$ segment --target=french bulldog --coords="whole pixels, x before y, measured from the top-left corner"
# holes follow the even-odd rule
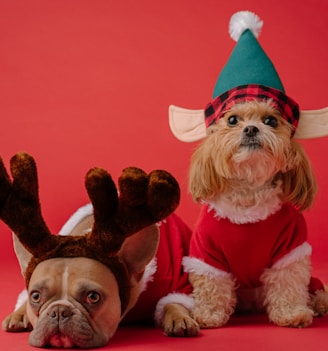
[[[16,255],[27,284],[27,289],[20,297],[15,311],[4,320],[2,326],[5,331],[30,331],[29,342],[34,347],[91,348],[105,346],[112,337],[120,323],[143,323],[152,319],[163,328],[165,334],[169,336],[193,336],[199,333],[199,325],[189,316],[194,302],[189,295],[191,287],[181,268],[182,257],[188,253],[190,230],[174,213],[164,219],[149,225],[122,240],[118,245],[118,251],[104,261],[92,254],[70,255],[71,248],[58,256],[59,250],[56,246],[57,253],[35,263],[40,257],[32,246],[24,232],[40,232],[44,230],[43,221],[36,229],[27,224],[19,229],[11,219],[13,206],[7,204],[24,200],[7,198],[6,205],[11,211],[7,216],[7,209],[0,210],[0,217],[14,232],[13,238]],[[46,244],[55,237],[61,239],[77,238],[78,246],[83,247],[83,239],[93,235],[98,235],[97,240],[108,225],[100,224],[105,214],[99,210],[105,202],[99,192],[89,185],[87,187],[92,203],[82,207],[68,220],[58,235],[49,237]],[[20,213],[22,219],[27,212],[29,217],[37,218],[38,212],[25,210]],[[0,190],[4,189],[4,165],[0,170]],[[18,167],[23,165],[25,155],[12,163]],[[20,181],[12,170],[14,181],[10,186],[14,188]],[[141,221],[144,212],[140,212],[136,221]],[[59,246],[66,246],[66,240],[61,240]],[[12,197],[16,196],[16,190],[11,189]],[[26,186],[26,176],[20,185]],[[36,241],[33,247],[42,247]],[[97,246],[98,251],[101,256],[101,247]],[[17,208],[22,208],[26,205],[19,204]],[[116,215],[116,227],[119,222]],[[124,193],[123,185],[120,191]],[[125,204],[120,203],[120,208]]]
[[[108,267],[96,260],[84,257],[70,258],[54,258],[41,262],[34,270],[27,290],[20,295],[17,309],[3,321],[3,329],[7,331],[31,331],[29,343],[35,347],[91,348],[106,345],[112,337],[120,323],[150,322],[153,314],[157,323],[162,325],[165,334],[169,336],[190,336],[197,335],[199,331],[198,325],[190,316],[192,301],[187,294],[176,292],[176,289],[187,292],[190,288],[185,275],[179,272],[178,266],[186,252],[180,251],[187,248],[190,233],[177,216],[171,215],[167,220],[142,230],[126,240],[119,254],[130,266],[138,265],[137,271],[144,271],[142,278],[136,275],[131,278],[132,289],[126,309],[122,315],[118,285],[115,277]],[[89,232],[93,220],[91,206],[84,206],[81,220],[68,235]],[[13,235],[15,250],[23,273],[30,255]],[[168,263],[173,267],[167,267],[167,276],[162,277],[164,265]],[[66,235],[67,226],[68,222],[59,234]],[[174,237],[178,227],[183,235]],[[159,291],[157,285],[164,283],[164,289]],[[171,279],[171,287],[165,283]],[[171,242],[178,241],[173,246]],[[160,234],[163,234],[159,243]],[[165,257],[164,262],[159,261]],[[141,311],[146,311],[144,316]],[[180,250],[174,251],[174,247]],[[148,240],[151,235],[152,241]]]

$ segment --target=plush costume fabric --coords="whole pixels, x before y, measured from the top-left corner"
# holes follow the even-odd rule
[[[221,72],[216,83],[213,94],[213,98],[216,97],[233,88],[239,86],[246,84],[258,84],[268,86],[284,92],[284,87],[274,66],[269,58],[260,45],[257,39],[251,31],[247,29],[241,35],[230,57]]]
[[[208,206],[204,205],[191,240],[190,256],[198,259],[221,272],[231,273],[237,280],[237,284],[242,288],[254,288],[261,285],[260,278],[265,269],[273,266],[286,265],[311,253],[311,247],[307,242],[307,230],[305,221],[302,214],[289,204],[284,204],[281,209],[263,221],[240,225],[232,223],[228,219],[217,217],[214,210],[209,210]],[[192,270],[190,266],[186,270]]]
[[[191,235],[191,230],[177,215],[173,214],[159,224],[160,234],[160,241],[155,260],[151,264],[155,264],[154,270],[154,274],[149,278],[145,289],[141,294],[135,307],[123,318],[123,323],[132,323],[137,322],[152,323],[154,319],[154,314],[157,303],[162,298],[171,293],[175,293],[171,301],[175,303],[174,299],[180,294],[179,301],[187,299],[187,295],[191,292],[192,288],[188,280],[187,274],[183,272],[181,264],[183,257],[188,255]]]
[[[297,103],[292,99],[280,91],[276,89],[261,85],[245,84],[246,85],[237,86],[213,99],[205,108],[205,121],[206,127],[208,127],[218,122],[218,121],[234,104],[257,100],[263,101],[270,100],[274,105],[284,119],[293,126],[293,131],[295,131],[297,127],[299,118],[299,108]]]

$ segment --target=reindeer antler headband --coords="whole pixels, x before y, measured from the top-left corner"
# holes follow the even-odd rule
[[[167,172],[159,170],[153,171],[148,175],[140,169],[131,167],[125,169],[119,179],[119,195],[113,180],[107,172],[100,168],[93,168],[86,174],[85,185],[94,209],[94,222],[92,230],[89,234],[78,236],[61,236],[51,234],[42,216],[39,201],[37,171],[34,159],[26,153],[17,153],[10,161],[10,169],[13,180],[12,182],[0,158],[0,217],[16,235],[24,247],[32,254],[32,258],[25,273],[25,278],[27,286],[34,269],[41,262],[50,258],[63,257],[86,257],[94,259],[108,266],[116,277],[119,286],[123,311],[128,298],[129,286],[127,269],[118,258],[117,254],[126,238],[142,229],[155,223],[166,217],[174,211],[178,205],[180,196],[179,186],[175,179]]]

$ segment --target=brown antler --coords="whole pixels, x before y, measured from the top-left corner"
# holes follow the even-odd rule
[[[85,185],[94,208],[94,225],[91,233],[87,235],[75,236],[64,236],[52,235],[42,217],[38,193],[38,183],[36,165],[33,157],[25,153],[19,153],[10,160],[11,172],[13,179],[12,183],[0,158],[0,217],[16,235],[25,248],[33,255],[26,274],[27,280],[38,263],[49,258],[60,257],[73,257],[82,256],[96,259],[107,265],[110,264],[124,242],[125,238],[164,218],[174,211],[179,202],[180,192],[178,183],[170,174],[164,171],[154,171],[148,175],[140,169],[131,167],[124,170],[119,180],[119,196],[115,185],[109,174],[101,168],[93,168],[86,174]]]
[[[99,250],[104,250],[109,254],[116,253],[124,242],[125,238],[150,225],[153,224],[166,217],[175,210],[178,205],[180,196],[179,186],[175,179],[167,172],[158,170],[153,172],[148,175],[139,168],[131,167],[123,170],[122,174],[119,179],[119,197],[114,184],[109,174],[101,168],[93,168],[87,173],[85,184],[94,209],[94,216],[95,220],[92,232],[89,238],[89,246],[96,245]]]
[[[20,241],[28,251],[37,256],[42,252],[51,250],[56,244],[56,239],[51,234],[43,219],[39,202],[38,189],[38,183],[36,167],[34,160],[31,156],[25,153],[21,152],[12,157],[10,161],[10,169],[13,180],[12,183],[0,158],[0,217],[18,237]]]
[[[131,231],[131,227],[139,226],[138,230],[144,227],[161,220],[166,217],[175,210],[179,203],[180,197],[180,190],[177,181],[168,172],[161,170],[155,170],[148,175],[140,169],[131,167],[123,170],[122,174],[119,179],[120,200],[118,218],[120,219],[122,231],[127,232]],[[130,219],[128,222],[124,219],[127,217]]]

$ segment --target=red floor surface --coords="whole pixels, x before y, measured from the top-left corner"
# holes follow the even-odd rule
[[[256,12],[265,23],[259,40],[274,63],[289,95],[299,102],[301,109],[315,109],[328,106],[327,87],[328,78],[327,17],[328,3],[324,0],[305,0],[301,2],[278,0],[271,2],[236,0],[232,1],[204,0],[168,0],[164,1],[142,0],[59,0],[55,1],[33,0],[0,0],[0,109],[1,113],[0,152],[7,166],[10,157],[18,151],[24,150],[32,154],[38,163],[41,202],[45,219],[52,231],[56,232],[75,209],[88,201],[83,185],[84,174],[93,166],[105,167],[116,180],[122,169],[128,166],[137,166],[149,171],[156,168],[167,169],[180,181],[182,198],[177,213],[192,227],[199,209],[187,192],[187,178],[190,155],[197,144],[184,144],[175,139],[169,130],[167,112],[170,104],[193,108],[203,108],[210,99],[217,76],[225,63],[234,45],[227,30],[230,17],[235,11],[247,9]],[[139,327],[120,329],[110,344],[104,349],[137,350],[280,350],[328,350],[327,334],[328,318],[316,319],[312,326],[304,330],[284,329],[269,324],[264,316],[234,317],[224,329],[202,331],[199,337],[191,339],[169,338],[163,336],[160,330]],[[314,208],[306,213],[310,241],[313,246],[313,265],[315,273],[328,282],[327,242],[328,174],[327,160],[328,138],[301,141],[312,162],[319,186],[319,191]],[[0,320],[10,312],[23,285],[13,253],[8,229],[0,223],[1,244],[0,295]],[[30,350],[27,342],[28,334],[11,334],[0,331],[0,345],[2,350]]]

